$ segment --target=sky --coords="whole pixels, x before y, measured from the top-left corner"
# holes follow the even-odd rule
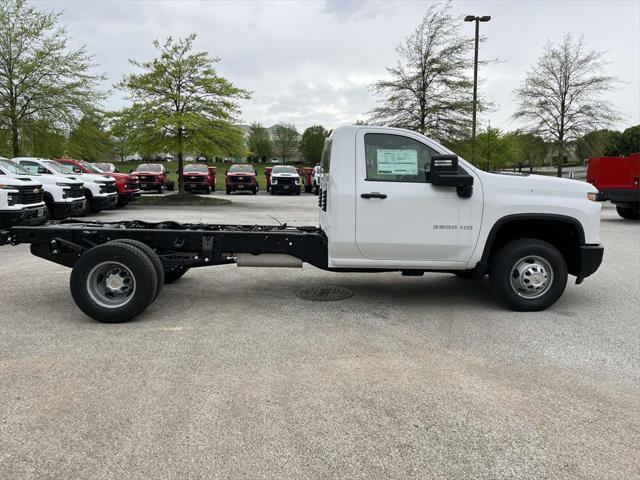
[[[379,100],[368,88],[371,83],[386,77],[386,68],[397,62],[396,46],[413,31],[432,2],[383,0],[272,1],[84,0],[31,0],[38,8],[62,12],[61,22],[66,26],[73,46],[85,45],[106,77],[104,88],[112,90],[104,106],[108,109],[116,109],[126,104],[125,95],[112,87],[124,74],[136,71],[127,59],[148,60],[155,56],[154,39],[185,37],[194,31],[198,36],[194,47],[219,58],[218,73],[240,87],[252,92],[252,99],[241,101],[240,123],[260,122],[267,126],[283,121],[295,124],[299,131],[317,123],[332,128],[364,119]],[[519,127],[510,118],[516,107],[513,91],[533,67],[547,42],[559,43],[567,33],[583,38],[587,50],[605,51],[609,61],[608,72],[622,81],[617,89],[606,96],[622,114],[623,120],[614,127],[622,129],[640,122],[640,0],[544,0],[454,1],[451,12],[460,18],[460,30],[473,37],[473,23],[464,23],[461,18],[468,14],[492,16],[491,22],[481,24],[481,32],[487,38],[480,48],[480,59],[498,59],[479,70],[482,94],[497,107],[479,119],[479,130],[491,126],[508,130]]]

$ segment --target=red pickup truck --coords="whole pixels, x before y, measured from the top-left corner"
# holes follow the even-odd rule
[[[588,160],[587,181],[599,189],[598,200],[603,201],[607,200],[615,204],[619,215],[624,219],[640,220],[640,153],[633,153],[625,157],[593,157]]]
[[[175,183],[168,178],[169,171],[161,164],[140,164],[130,174],[139,181],[140,187],[143,191],[156,191],[161,194],[165,188],[170,191],[174,191]]]
[[[225,180],[225,189],[228,196],[231,192],[242,191],[250,191],[255,195],[259,190],[259,186],[255,169],[251,165],[243,164],[235,164],[230,167],[226,173]]]
[[[117,206],[122,207],[126,205],[140,196],[140,189],[137,180],[133,177],[126,174],[106,172],[100,169],[87,161],[66,158],[62,158],[55,161],[71,168],[75,173],[83,173],[107,176],[116,179],[115,185],[118,195]]]
[[[205,164],[189,164],[184,166],[183,173],[183,179],[185,190],[192,191],[203,191],[208,194],[216,189],[216,167],[209,167]]]

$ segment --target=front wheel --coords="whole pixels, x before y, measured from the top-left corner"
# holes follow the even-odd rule
[[[513,241],[502,247],[495,256],[492,264],[490,278],[498,298],[510,308],[517,311],[537,311],[546,309],[557,301],[565,290],[568,274],[566,262],[563,256],[552,244],[536,239],[527,238]]]

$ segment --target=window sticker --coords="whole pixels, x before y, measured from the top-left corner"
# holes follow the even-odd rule
[[[413,149],[377,149],[377,173],[380,175],[418,175],[418,165],[417,150]]]

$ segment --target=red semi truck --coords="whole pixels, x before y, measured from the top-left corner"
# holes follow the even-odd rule
[[[594,157],[588,159],[587,181],[599,189],[598,200],[605,201],[607,200],[616,205],[617,212],[623,219],[640,220],[640,153],[633,153],[624,157]]]

